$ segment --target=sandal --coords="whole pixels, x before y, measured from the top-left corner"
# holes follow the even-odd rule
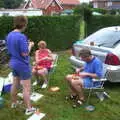
[[[77,100],[76,103],[73,104],[73,108],[79,107],[80,106],[84,104],[85,100]]]
[[[65,99],[68,100],[76,100],[77,96],[78,95],[72,96],[74,95],[68,95],[70,96],[65,96]]]

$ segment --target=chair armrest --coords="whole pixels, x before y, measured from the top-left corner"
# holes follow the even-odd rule
[[[101,78],[99,79],[91,79],[95,82],[100,81],[107,81],[107,79],[105,78]]]
[[[51,67],[52,67],[52,68],[57,66],[58,56],[57,54],[53,53],[52,55],[53,59]]]

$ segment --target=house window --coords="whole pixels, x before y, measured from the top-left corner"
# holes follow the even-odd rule
[[[112,6],[112,2],[110,1],[108,2],[107,3],[108,8],[110,6]]]
[[[98,5],[96,1],[93,5],[94,8],[98,8]]]

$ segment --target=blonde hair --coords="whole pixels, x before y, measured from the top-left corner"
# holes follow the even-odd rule
[[[46,48],[47,45],[45,41],[41,40],[38,44],[38,46],[42,45],[43,44]]]

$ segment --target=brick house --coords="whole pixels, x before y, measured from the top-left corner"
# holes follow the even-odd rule
[[[111,9],[120,9],[120,0],[92,0],[92,2],[90,3],[92,3],[94,8],[98,8]]]
[[[80,1],[78,0],[59,0],[61,1],[61,5],[65,11],[67,9],[72,9],[76,7],[76,6],[80,4]]]
[[[58,14],[62,11],[68,9],[72,9],[78,5],[80,4],[79,0],[27,0],[29,1],[25,4],[24,9],[29,9],[30,8],[37,9],[41,9],[42,10],[44,15],[49,15]]]
[[[56,13],[56,14],[62,11],[63,8],[62,7],[59,1],[57,0],[30,0],[25,4],[24,8],[26,9],[30,8],[37,9],[41,9],[42,10],[44,15],[52,15]]]

